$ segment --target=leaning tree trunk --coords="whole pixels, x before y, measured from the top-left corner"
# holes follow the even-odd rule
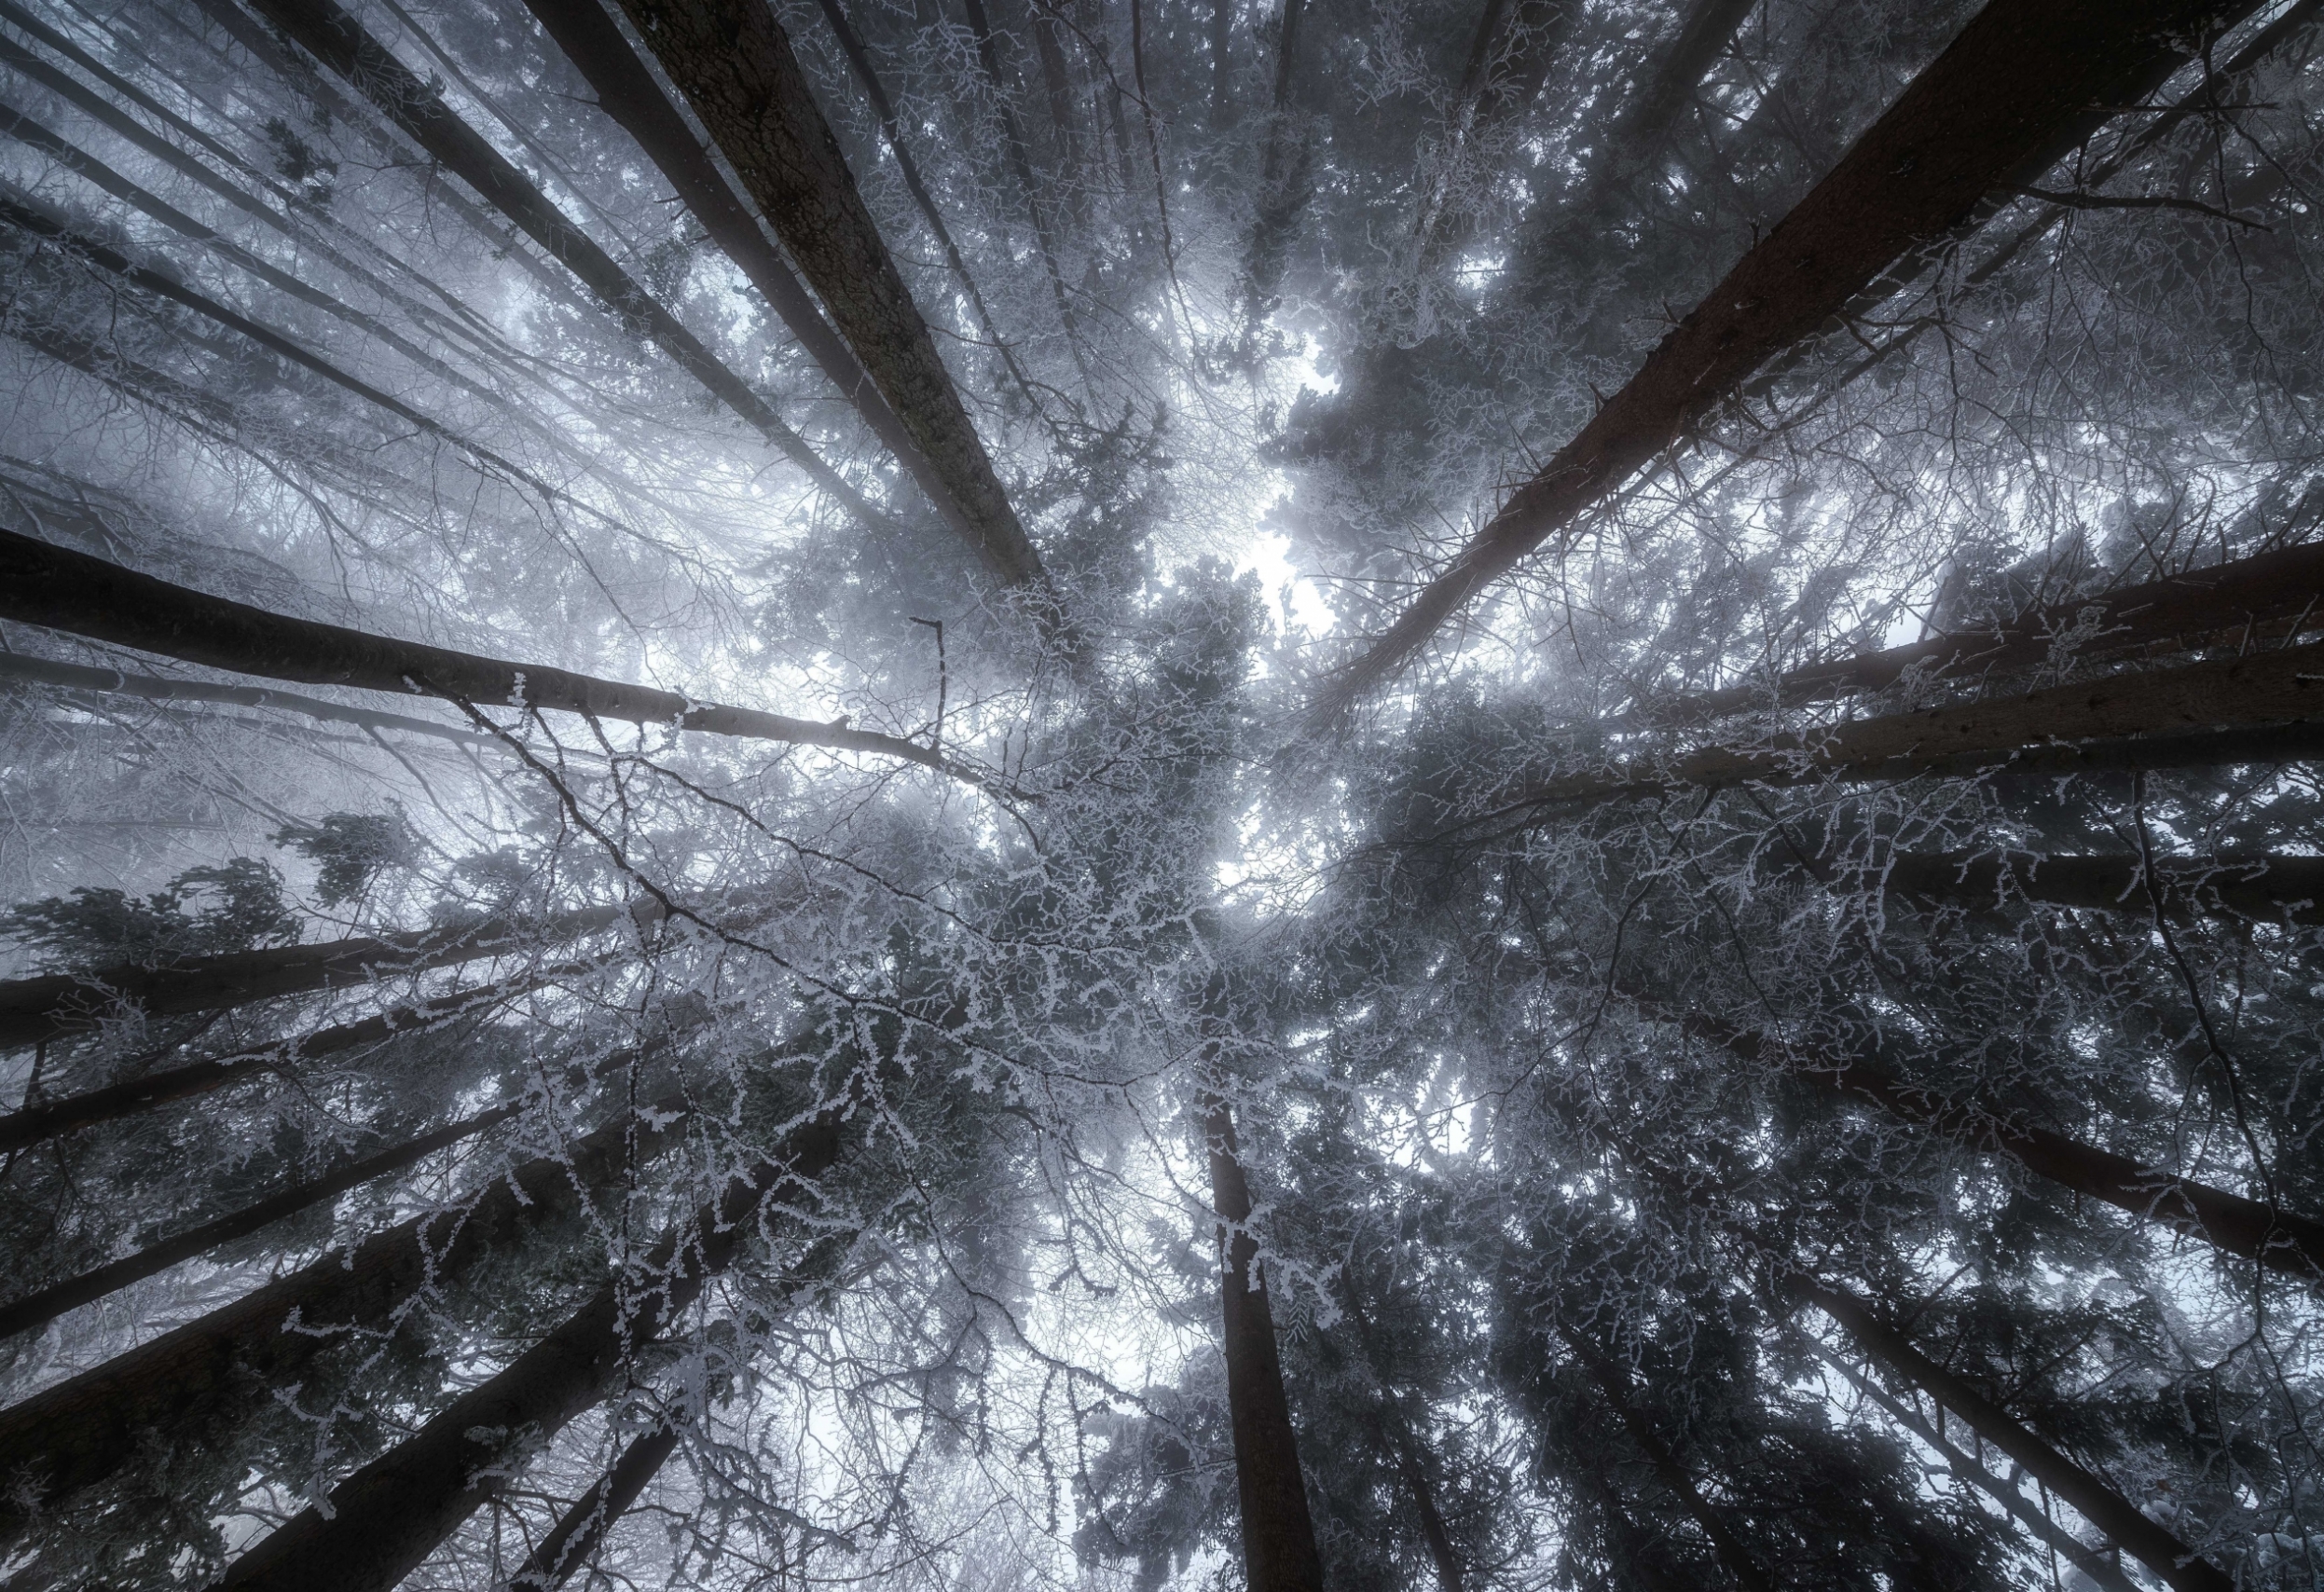
[[[459,176],[571,271],[620,317],[632,335],[653,341],[705,388],[773,444],[869,530],[887,531],[892,523],[830,466],[744,381],[556,207],[543,193],[447,106],[439,95],[331,0],[250,0],[254,10],[358,90],[448,171]]]
[[[639,1276],[609,1282],[579,1311],[496,1376],[460,1397],[408,1438],[334,1488],[327,1506],[309,1507],[232,1564],[219,1587],[306,1592],[389,1592],[453,1533],[472,1513],[502,1491],[524,1448],[544,1443],[605,1394],[608,1380],[629,1356],[657,1340],[743,1249],[759,1206],[778,1186],[814,1178],[836,1163],[847,1143],[843,1111],[834,1108],[791,1132],[779,1155],[734,1178],[719,1198],[650,1251]],[[804,1287],[845,1252],[846,1242],[835,1236],[822,1239],[789,1274],[793,1287]]]
[[[490,745],[491,738],[477,732],[399,714],[355,708],[293,693],[202,681],[126,674],[118,670],[60,663],[16,653],[0,654],[0,679],[47,685],[80,694],[82,701],[96,693],[127,695],[156,702],[187,701],[282,709],[324,722],[347,724],[368,731],[391,731],[423,735],[466,746]]]
[[[19,1535],[31,1524],[26,1504],[46,1508],[120,1470],[155,1433],[181,1444],[201,1444],[240,1425],[265,1389],[296,1382],[351,1335],[392,1330],[404,1305],[426,1288],[444,1284],[538,1231],[579,1216],[591,1192],[617,1186],[645,1158],[677,1142],[684,1100],[672,1093],[638,1119],[626,1114],[570,1146],[566,1153],[528,1161],[496,1179],[463,1207],[415,1217],[274,1281],[249,1295],[0,1412],[0,1474],[22,1480],[28,1491],[0,1500],[0,1540]]]
[[[607,1533],[631,1507],[674,1451],[682,1434],[674,1417],[666,1414],[628,1443],[612,1467],[563,1514],[508,1583],[511,1592],[555,1592],[573,1572],[587,1563]]]
[[[1070,351],[1078,366],[1081,361],[1079,327],[1058,263],[1057,251],[1043,186],[1034,171],[1026,140],[1011,95],[1011,89],[983,0],[961,0],[977,46],[980,62],[993,96],[1010,162],[1024,194],[1052,297]]]
[[[1795,1297],[1814,1305],[1840,1324],[1866,1352],[1954,1413],[2142,1562],[2176,1592],[2232,1592],[2232,1579],[2148,1517],[2113,1489],[2049,1445],[1959,1377],[1920,1354],[1905,1333],[1887,1324],[1853,1296],[1808,1279],[1794,1279],[1785,1285]]]
[[[2148,890],[2148,868],[2131,856],[2036,856],[1995,850],[1937,854],[1894,853],[1862,875],[1864,885],[1930,901],[1991,909],[2015,899],[2047,905],[2151,915],[2155,904]],[[2229,854],[2207,857],[2159,857],[2152,859],[2152,880],[2166,913],[2175,917],[2200,915],[2324,926],[2324,858],[2267,854]]]
[[[769,7],[748,0],[623,0],[631,20],[733,167],[924,457],[942,475],[974,531],[973,549],[988,569],[1010,582],[1038,582],[1042,569],[864,202],[785,34]]]
[[[289,681],[439,697],[471,706],[516,706],[895,757],[981,784],[983,777],[928,748],[901,738],[750,709],[697,703],[678,693],[443,649],[283,615],[191,590],[14,532],[0,531],[0,616],[206,666]]]
[[[1320,717],[1336,717],[1399,667],[1469,598],[1603,499],[1727,396],[1767,359],[1817,330],[1903,254],[1948,231],[1994,190],[2030,179],[2058,158],[2058,140],[2084,125],[2094,110],[2136,103],[2186,60],[2187,41],[2210,36],[2257,8],[2248,0],[1992,0],[1813,189],[1660,343],[1631,379],[1492,519],[1316,702]]]
[[[1220,1284],[1229,1400],[1242,1523],[1243,1549],[1249,1592],[1323,1592],[1323,1575],[1287,1403],[1272,1310],[1263,1277],[1253,1274],[1257,1245],[1246,1226],[1253,1208],[1246,1177],[1239,1160],[1230,1106],[1216,1094],[1204,1097],[1203,1122],[1221,1260]]]

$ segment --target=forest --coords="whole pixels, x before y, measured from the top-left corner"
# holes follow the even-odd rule
[[[451,1592],[2314,1592],[2324,1570],[2324,0],[0,0],[0,1587]]]

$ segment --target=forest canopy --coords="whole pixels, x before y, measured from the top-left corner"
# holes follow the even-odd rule
[[[2274,1592],[2324,1582],[2324,0],[0,0],[0,1585],[45,1587],[1584,1592]]]

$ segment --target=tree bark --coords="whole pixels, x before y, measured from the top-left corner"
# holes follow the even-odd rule
[[[2060,634],[2076,633],[2075,656],[2088,659],[2134,651],[2234,645],[2293,635],[2324,616],[2324,542],[2316,542],[2190,570],[2080,600],[2046,605],[1988,631],[1948,634],[1895,648],[1788,671],[1767,687],[1743,686],[1647,704],[1634,717],[1660,725],[1694,722],[1767,705],[1786,707],[1877,692],[1918,669],[1921,678],[1955,677],[2035,666],[2049,658]]]
[[[570,711],[639,724],[673,724],[685,729],[896,757],[982,786],[985,777],[931,749],[900,738],[749,709],[695,703],[678,693],[485,657],[290,617],[180,587],[89,556],[0,530],[0,617],[145,651],[200,666],[289,681],[433,696],[469,704]]]
[[[1560,1327],[1559,1332],[1588,1370],[1605,1400],[1647,1459],[1662,1487],[1671,1492],[1712,1544],[1716,1557],[1745,1592],[1775,1592],[1775,1584],[1704,1498],[1683,1464],[1661,1439],[1650,1418],[1633,1403],[1629,1379],[1581,1334]]]
[[[424,735],[468,746],[494,744],[490,738],[474,731],[403,715],[359,709],[292,693],[123,673],[118,670],[66,664],[13,653],[0,653],[0,679],[54,686],[70,692],[126,694],[155,702],[191,701],[282,709],[322,721]]]
[[[632,335],[653,341],[685,371],[781,451],[868,529],[887,533],[893,524],[818,455],[760,396],[548,200],[544,195],[446,105],[441,97],[332,0],[250,0],[253,9],[361,92],[433,158],[475,190],[612,309]]]
[[[1865,1396],[1877,1405],[1891,1419],[1944,1456],[1954,1474],[1995,1499],[2045,1544],[2066,1555],[2078,1570],[2110,1592],[2138,1592],[2138,1588],[2106,1555],[2091,1549],[2030,1503],[2017,1488],[2005,1484],[1973,1458],[1962,1452],[1844,1359],[1808,1334],[1809,1345]]]
[[[1864,885],[1924,899],[1993,908],[2015,899],[2075,908],[2151,914],[2152,908],[2139,858],[2126,856],[2031,856],[1993,852],[1892,855],[1882,871],[1866,872]],[[2156,858],[2155,874],[2166,912],[2324,926],[2324,858],[2235,853],[2207,858]]]
[[[1247,360],[1256,350],[1259,326],[1276,309],[1294,228],[1309,197],[1310,151],[1302,130],[1298,125],[1294,99],[1300,30],[1305,0],[1283,0],[1280,15],[1280,38],[1255,213],[1246,245],[1247,299],[1244,353]]]
[[[1231,1110],[1225,1100],[1212,1093],[1203,1099],[1203,1121],[1221,1262],[1221,1297],[1231,1420],[1236,1462],[1248,1592],[1322,1592],[1324,1581],[1286,1394],[1271,1306],[1263,1277],[1253,1275],[1257,1243],[1246,1228],[1253,1204],[1237,1152]]]
[[[1854,1297],[1808,1279],[1795,1279],[1786,1285],[1795,1297],[1817,1307],[1841,1325],[1869,1353],[1955,1413],[2149,1568],[2177,1592],[2231,1592],[2235,1582],[2143,1514],[2112,1488],[2054,1448],[1963,1380],[1919,1353],[1903,1332],[1886,1324]]]
[[[52,974],[0,982],[0,1047],[17,1047],[66,1034],[102,1015],[112,1000],[131,1000],[152,1016],[173,1016],[234,1008],[263,1000],[364,984],[384,978],[525,951],[544,941],[569,940],[610,927],[627,917],[642,927],[659,920],[659,905],[649,901],[637,906],[600,906],[534,920],[502,917],[463,928],[421,930],[188,958],[169,966],[121,965],[77,973]],[[0,1127],[0,1148],[9,1147],[8,1130]]]
[[[1033,169],[1029,149],[1011,95],[1011,87],[983,0],[961,0],[977,47],[979,60],[994,99],[1011,164],[1025,199],[1036,240],[1061,323],[1077,364],[1080,361],[1079,326],[1058,263],[1054,239],[1041,184]]]
[[[229,1215],[138,1250],[131,1255],[0,1306],[0,1338],[39,1328],[63,1313],[396,1171],[408,1167],[433,1153],[495,1127],[518,1113],[528,1102],[518,1099],[344,1165],[327,1174],[291,1187]]]
[[[634,139],[721,249],[756,287],[783,324],[856,410],[867,427],[897,459],[956,536],[973,537],[967,513],[954,499],[950,485],[928,462],[846,342],[834,332],[803,284],[732,188],[614,23],[599,6],[566,0],[526,0],[535,18],[597,95],[599,107]]]
[[[1932,1129],[1970,1149],[2010,1156],[2028,1170],[2072,1190],[2288,1275],[2324,1282],[2324,1223],[2167,1173],[2045,1129],[2015,1125],[1983,1109],[1955,1105],[1933,1092],[1906,1084],[1868,1062],[1802,1053],[1766,1036],[1698,1012],[1677,1018],[1683,1027],[1755,1064],[1773,1067],[1838,1094],[1871,1104],[1902,1120]],[[1645,1009],[1669,1021],[1665,1008],[1632,995]]]
[[[535,1547],[509,1584],[512,1592],[553,1592],[591,1558],[606,1534],[631,1507],[676,1448],[681,1434],[674,1418],[665,1415],[627,1444],[612,1466],[561,1517]]]
[[[390,1330],[405,1304],[426,1288],[443,1285],[534,1232],[578,1216],[592,1192],[616,1185],[637,1163],[676,1141],[683,1100],[675,1094],[657,1099],[647,1116],[620,1118],[572,1144],[565,1155],[538,1158],[494,1180],[463,1207],[412,1218],[276,1280],[239,1299],[0,1412],[0,1474],[27,1482],[33,1499],[48,1506],[117,1472],[154,1432],[196,1445],[240,1423],[258,1389],[296,1382],[353,1334]],[[20,1534],[30,1522],[17,1495],[0,1501],[0,1540]]]
[[[1668,144],[1697,89],[1719,55],[1755,9],[1758,0],[1698,0],[1648,77],[1639,85],[1631,100],[1616,118],[1600,158],[1600,169],[1588,207],[1598,211],[1624,173],[1640,170],[1655,160]]]
[[[285,1592],[390,1592],[475,1510],[502,1490],[521,1450],[546,1441],[606,1393],[608,1381],[631,1354],[657,1340],[742,1250],[760,1203],[778,1186],[814,1178],[836,1163],[846,1146],[843,1114],[836,1108],[792,1132],[779,1155],[732,1179],[719,1199],[653,1246],[638,1275],[610,1282],[572,1316],[500,1373],[456,1400],[411,1437],[353,1474],[332,1491],[327,1509],[310,1507],[267,1537],[232,1565],[217,1586]],[[798,1286],[846,1247],[837,1238],[824,1238],[790,1274]]]
[[[1405,611],[1317,699],[1317,717],[1333,719],[1403,665],[1459,607],[1627,480],[1774,354],[1811,334],[1905,251],[1947,232],[1994,190],[2029,180],[2057,158],[2057,143],[2098,108],[2135,103],[2186,60],[2185,39],[2209,36],[2257,7],[2241,0],[2222,9],[2210,0],[1991,0],[1946,51],[1918,76],[1825,178],[1663,339],[1636,374],[1535,476],[1520,487]]]
[[[971,547],[991,571],[1012,583],[1040,580],[1039,563],[850,173],[784,34],[769,7],[745,0],[623,0],[633,23],[731,164],[924,457],[943,477],[976,534]]]
[[[1709,747],[1661,761],[1543,780],[1495,812],[1583,805],[1687,785],[1716,788],[1744,783],[1780,785],[1817,780],[1860,783],[1931,775],[1969,775],[2005,765],[2023,770],[2151,769],[2302,760],[2324,754],[2324,642],[2163,669],[2129,670],[2086,681],[1865,719],[1771,737],[1764,751]]]

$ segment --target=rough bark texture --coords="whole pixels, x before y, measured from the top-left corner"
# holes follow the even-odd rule
[[[521,173],[450,110],[437,94],[331,0],[250,0],[255,11],[364,94],[432,157],[490,202],[616,312],[635,336],[649,338],[743,419],[756,429],[866,527],[885,530],[890,522],[817,455],[742,378],[725,365],[599,247],[578,229]]]
[[[1252,1272],[1258,1245],[1245,1228],[1253,1208],[1246,1179],[1239,1160],[1230,1108],[1215,1096],[1206,1104],[1204,1124],[1215,1210],[1218,1215],[1225,1357],[1247,1583],[1250,1592],[1323,1592],[1322,1571],[1288,1408],[1272,1311],[1264,1282]]]
[[[509,1585],[513,1592],[553,1592],[591,1558],[609,1530],[627,1512],[677,1447],[681,1433],[675,1421],[666,1416],[629,1442],[612,1466],[562,1517],[535,1547]]]
[[[1816,331],[1901,254],[1952,228],[1991,191],[2030,179],[2055,158],[2059,132],[2079,127],[2095,108],[2136,103],[2185,59],[2185,41],[2250,12],[2254,5],[2219,6],[2209,0],[1992,0],[1824,178],[1659,344],[1637,373],[1534,477],[1521,487],[1318,702],[1324,715],[1338,714],[1400,666],[1460,606],[1630,476],[1773,354]]]
[[[971,546],[989,570],[1010,582],[1038,581],[1041,567],[851,175],[784,34],[768,7],[745,0],[623,0],[630,19],[728,160],[923,455],[943,478],[975,532]]]
[[[1810,1281],[1794,1280],[1790,1291],[1837,1321],[1868,1352],[1967,1421],[1987,1441],[1994,1445],[2147,1566],[2177,1592],[2230,1592],[2234,1581],[2138,1511],[2117,1491],[2047,1444],[1964,1381],[1918,1352],[1904,1333],[1884,1323],[1859,1300],[1839,1290]]]
[[[70,1311],[387,1174],[505,1121],[524,1107],[521,1100],[499,1106],[347,1164],[323,1176],[294,1186],[223,1217],[141,1249],[119,1259],[0,1307],[0,1338],[32,1330]]]
[[[2150,915],[2152,910],[2140,860],[2131,856],[2046,856],[1966,852],[1945,854],[1896,854],[1866,883],[1911,897],[1990,908],[2019,899],[2039,903]],[[2156,858],[2154,871],[2166,913],[2248,918],[2308,926],[2324,925],[2324,858],[2247,854],[2195,858]]]
[[[642,926],[658,919],[658,907],[650,902],[639,908],[603,905],[538,920],[497,918],[464,928],[419,931],[224,954],[157,968],[128,965],[0,982],[0,1047],[21,1046],[86,1027],[122,1000],[133,1003],[154,1017],[232,1009],[261,1000],[368,983],[388,977],[512,954],[603,930],[628,917]],[[0,1119],[0,1149],[11,1143],[6,1119]],[[59,1101],[43,1109],[55,1112],[66,1105]]]
[[[1869,1062],[1808,1054],[1698,1012],[1678,1020],[1689,1030],[1755,1064],[1774,1066],[1833,1092],[1871,1104],[1903,1120],[1928,1127],[1980,1153],[2001,1153],[2063,1187],[2289,1275],[2324,1281],[2324,1223],[2151,1167],[2046,1129],[2017,1125],[1983,1110],[1964,1107],[1931,1091],[1911,1087]],[[1663,1009],[1641,1001],[1660,1016]]]
[[[1820,779],[1862,782],[1932,775],[1965,775],[1998,766],[2074,769],[2160,768],[2293,760],[2317,756],[2324,721],[2324,642],[2170,668],[2124,672],[2083,682],[1843,722],[1818,731],[1772,736],[1765,749],[1735,750],[1714,746],[1658,762],[1545,779],[1504,810],[1586,803],[1685,785],[1789,784]]]
[[[891,756],[981,783],[977,776],[927,748],[895,737],[745,708],[696,704],[678,693],[452,651],[290,617],[185,588],[13,532],[0,531],[0,618],[66,632],[212,667],[288,681],[433,696],[485,706],[516,706],[584,713],[606,719]]]
[[[478,1508],[508,1484],[512,1462],[525,1448],[544,1442],[599,1399],[626,1357],[659,1338],[741,1251],[766,1194],[788,1181],[813,1178],[837,1162],[846,1144],[843,1120],[833,1111],[793,1132],[781,1155],[732,1180],[718,1201],[653,1247],[637,1276],[609,1282],[579,1311],[502,1371],[453,1402],[413,1435],[333,1489],[328,1511],[309,1507],[234,1562],[219,1586],[299,1592],[389,1592]]]
[[[577,1215],[591,1191],[612,1185],[634,1162],[675,1139],[676,1121],[655,1128],[625,1117],[575,1142],[565,1156],[530,1160],[496,1180],[462,1208],[411,1219],[279,1279],[234,1302],[0,1412],[0,1474],[48,1504],[117,1472],[152,1432],[189,1444],[233,1426],[264,1388],[293,1383],[355,1332],[386,1329],[401,1307],[424,1288],[447,1283],[475,1263],[540,1229]],[[13,1497],[0,1503],[0,1538],[21,1533],[26,1519]],[[284,1330],[296,1311],[301,1331]]]

